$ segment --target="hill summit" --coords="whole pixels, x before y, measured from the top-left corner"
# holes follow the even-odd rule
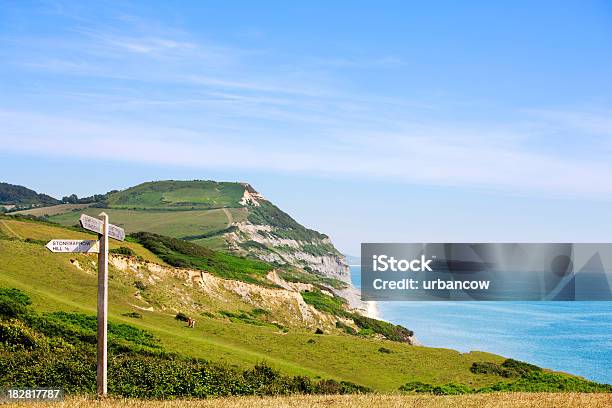
[[[43,206],[59,204],[59,200],[45,194],[40,194],[23,186],[0,182],[0,205],[7,208],[11,209],[14,207],[22,207]]]
[[[303,226],[268,200],[248,183],[228,182],[219,182],[207,180],[181,181],[168,180],[144,183],[109,195],[105,202],[105,206],[112,209],[120,209],[136,211],[187,211],[186,215],[193,211],[192,223],[202,222],[199,211],[222,210],[227,220],[227,227],[213,231],[207,231],[201,234],[184,235],[179,238],[195,241],[213,238],[223,238],[225,249],[239,254],[260,259],[271,263],[288,264],[343,281],[350,282],[348,267],[343,255],[338,252],[326,235]]]
[[[114,191],[100,196],[100,201],[88,204],[89,208],[71,206],[39,208],[25,212],[32,215],[47,216],[49,220],[68,226],[77,225],[80,212],[95,216],[101,207],[105,208],[113,223],[126,229],[128,233],[149,232],[189,241],[202,246],[268,262],[274,265],[290,265],[309,273],[338,281],[336,288],[339,295],[347,299],[353,307],[363,308],[355,289],[351,286],[349,270],[345,257],[336,249],[327,235],[303,226],[267,199],[250,184],[242,182],[220,182],[209,180],[193,180],[187,181],[165,180],[147,182],[119,191]]]

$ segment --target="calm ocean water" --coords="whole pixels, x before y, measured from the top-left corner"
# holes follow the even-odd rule
[[[612,302],[378,302],[378,307],[382,318],[391,322],[403,325],[414,331],[418,340],[426,346],[449,348],[465,352],[472,350],[486,351],[525,361],[552,369],[576,374],[595,381],[612,384]],[[354,285],[360,287],[360,266],[350,268]]]

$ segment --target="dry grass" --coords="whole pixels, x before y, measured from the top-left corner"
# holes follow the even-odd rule
[[[72,397],[61,403],[53,404],[54,407],[64,407],[87,408],[91,407],[110,408],[118,407],[139,408],[149,407],[156,408],[214,408],[267,408],[330,407],[353,408],[357,407],[372,408],[402,407],[407,408],[421,408],[438,407],[458,408],[471,407],[484,408],[493,407],[498,408],[531,407],[546,408],[577,407],[602,408],[612,406],[612,394],[556,393],[495,393],[491,394],[478,394],[454,396],[408,395],[346,395],[316,396],[266,397],[236,397],[200,400],[153,401],[109,399],[102,402],[82,397]],[[32,407],[31,403],[5,404],[3,407]]]

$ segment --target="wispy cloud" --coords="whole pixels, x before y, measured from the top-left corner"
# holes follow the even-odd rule
[[[515,110],[505,120],[472,114],[470,119],[456,119],[449,100],[381,96],[343,78],[344,69],[376,68],[380,70],[402,68],[404,61],[392,55],[322,57],[273,55],[264,49],[245,49],[195,38],[181,29],[163,28],[122,14],[111,26],[78,20],[67,38],[1,38],[5,48],[1,53],[12,67],[49,76],[48,80],[21,91],[23,97],[46,102],[25,109],[0,98],[0,151],[63,157],[91,157],[95,145],[95,158],[162,165],[294,172],[355,178],[389,179],[419,184],[465,186],[566,195],[612,198],[612,160],[600,151],[610,152],[612,127],[609,112],[600,110],[535,108]],[[560,151],[541,148],[538,143],[562,135],[566,139],[569,131],[574,139],[588,137],[588,146],[570,157]],[[472,107],[473,111],[485,108],[484,104]],[[587,153],[597,151],[595,158]]]
[[[308,141],[282,140],[258,134],[240,138],[228,138],[184,128],[166,128],[126,122],[112,124],[15,112],[3,111],[0,115],[3,126],[1,149],[5,151],[59,156],[92,158],[99,159],[201,168],[232,168],[305,173],[322,175],[329,174],[351,177],[390,179],[419,184],[481,187],[574,196],[612,197],[612,185],[608,182],[612,169],[612,163],[605,161],[575,160],[530,152],[516,145],[510,149],[506,143],[496,144],[494,131],[486,132],[491,141],[485,144],[479,143],[485,135],[449,139],[445,133],[463,130],[456,127],[444,130],[440,136],[440,125],[428,128],[422,124],[412,132],[408,130],[400,134],[383,134],[375,137],[350,140],[332,135],[313,144]]]

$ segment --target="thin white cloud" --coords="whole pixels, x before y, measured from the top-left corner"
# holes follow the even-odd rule
[[[231,168],[333,175],[354,178],[364,177],[396,180],[419,184],[481,187],[571,196],[586,196],[612,198],[612,186],[609,182],[612,164],[608,161],[577,160],[530,152],[517,145],[511,150],[506,143],[496,146],[494,133],[489,132],[491,143],[481,145],[483,134],[451,140],[447,137],[438,137],[440,125],[432,126],[429,132],[423,124],[417,133],[382,135],[378,138],[357,138],[351,142],[330,137],[313,144],[307,141],[283,143],[260,135],[238,139],[221,137],[187,129],[151,127],[136,123],[125,122],[113,124],[4,111],[0,115],[4,128],[0,137],[0,150],[4,151],[64,157],[74,157],[202,168]]]
[[[612,137],[612,110],[598,112],[594,112],[586,110],[566,110],[544,109],[532,109],[526,111],[537,117],[546,119],[548,123],[555,123],[557,129],[563,129],[598,135],[602,135]]]

